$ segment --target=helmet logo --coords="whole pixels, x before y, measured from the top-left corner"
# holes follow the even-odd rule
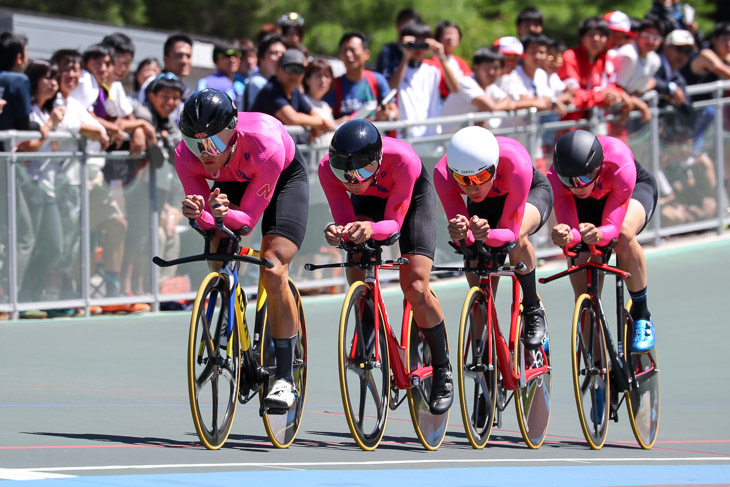
[[[209,137],[207,133],[198,133],[194,135],[194,138],[198,139],[207,138]]]

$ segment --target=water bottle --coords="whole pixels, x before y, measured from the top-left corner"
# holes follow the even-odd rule
[[[66,101],[65,99],[59,91],[54,99],[53,108],[65,107],[66,105]]]

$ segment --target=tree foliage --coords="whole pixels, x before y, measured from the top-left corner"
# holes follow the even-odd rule
[[[261,25],[275,22],[284,13],[295,10],[305,18],[306,32],[304,42],[312,53],[336,54],[339,37],[348,30],[362,30],[370,39],[373,58],[384,44],[395,40],[394,16],[403,7],[413,7],[420,11],[425,21],[434,27],[439,20],[450,20],[460,25],[463,33],[462,45],[457,53],[468,58],[478,48],[491,43],[500,36],[516,34],[515,22],[518,12],[525,7],[538,5],[545,16],[546,34],[564,40],[569,47],[577,42],[577,24],[584,18],[614,10],[621,10],[634,17],[642,17],[651,8],[651,0],[557,0],[537,3],[533,0],[451,0],[446,3],[441,0],[300,0],[295,3],[290,0],[219,0],[213,3],[194,0],[3,0],[4,6],[107,22],[119,25],[137,26],[224,38],[254,38]],[[700,26],[706,33],[711,30],[715,22],[729,14],[726,0],[692,0]]]

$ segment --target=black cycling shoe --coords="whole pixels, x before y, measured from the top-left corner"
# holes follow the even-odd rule
[[[448,362],[446,365],[433,369],[432,383],[429,401],[429,409],[432,415],[440,415],[446,413],[453,403],[453,383],[451,366]]]
[[[546,323],[543,307],[539,304],[538,305],[523,309],[524,331],[524,343],[527,348],[532,349],[539,349],[544,339],[546,331]]]

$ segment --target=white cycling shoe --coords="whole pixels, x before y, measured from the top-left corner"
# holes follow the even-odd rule
[[[277,379],[268,394],[264,399],[264,403],[265,407],[273,409],[287,409],[293,406],[297,396],[297,392],[294,386],[290,382],[285,379]]]

